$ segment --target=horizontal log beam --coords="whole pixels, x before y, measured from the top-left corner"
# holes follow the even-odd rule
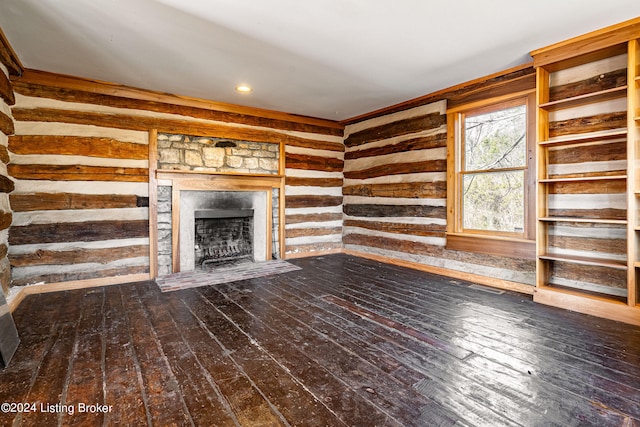
[[[45,210],[62,210],[95,209],[131,208],[148,206],[148,198],[132,195],[98,195],[67,193],[35,193],[33,194],[10,194],[10,203],[14,212],[23,212]]]
[[[353,147],[366,143],[390,138],[418,132],[436,128],[446,124],[446,115],[438,113],[429,114],[402,120],[391,123],[373,127],[351,134],[345,140],[346,147]]]
[[[375,221],[368,221],[348,219],[344,221],[344,227],[357,227],[377,231],[407,235],[431,237],[445,237],[446,226],[437,224],[420,224],[394,223]]]
[[[549,88],[549,100],[553,101],[582,95],[623,86],[627,85],[627,69],[622,69],[600,74],[580,81],[552,87]]]
[[[296,208],[319,207],[327,207],[338,206],[342,204],[343,197],[339,196],[324,196],[303,195],[299,196],[286,196],[285,201],[285,208]]]
[[[561,149],[553,149],[548,151],[549,160],[549,164],[569,164],[599,161],[605,161],[626,160],[627,154],[626,141],[603,144],[591,145],[586,150],[584,146],[574,147],[565,147]]]
[[[627,217],[627,211],[623,209],[604,208],[606,209],[549,209],[549,216],[566,218],[603,219],[625,220]]]
[[[549,127],[549,138],[567,135],[615,129],[626,128],[627,124],[627,112],[616,112],[614,113],[609,113],[558,121],[550,122]]]
[[[627,244],[626,239],[608,239],[584,237],[550,235],[548,235],[548,246],[553,248],[568,249],[592,252],[608,254],[615,254],[622,255],[626,254],[627,248]]]
[[[75,242],[82,242],[139,238],[149,237],[148,220],[137,220],[133,221],[94,221],[75,223],[33,224],[22,226],[14,226],[9,229],[9,245],[41,244],[46,243]]]
[[[122,247],[95,249],[84,249],[63,251],[39,250],[31,253],[19,254],[12,254],[9,256],[10,262],[13,267],[23,267],[41,265],[66,265],[84,263],[97,263],[104,264],[123,259],[149,256],[149,245],[135,245]]]
[[[6,104],[10,106],[15,104],[15,97],[12,85],[8,78],[4,73],[0,71],[0,98],[4,100]]]
[[[285,168],[304,170],[313,170],[329,172],[342,172],[344,167],[344,161],[337,158],[304,155],[298,154],[286,153],[285,160]]]
[[[14,135],[9,138],[9,149],[13,154],[28,155],[34,154],[47,155],[71,155],[119,159],[148,160],[149,147],[147,145],[125,142],[105,137],[88,137],[45,135]]]
[[[311,256],[315,253],[339,253],[342,249],[342,243],[338,242],[323,242],[319,243],[310,244],[294,245],[287,245],[285,250],[287,255],[287,259],[291,258],[295,258],[297,256]]]
[[[139,168],[106,167],[75,165],[43,165],[37,164],[33,165],[11,164],[8,167],[8,171],[11,176],[17,179],[28,180],[72,181],[100,181],[123,182],[148,182],[148,169]]]
[[[446,218],[446,208],[439,206],[411,205],[388,205],[366,204],[348,204],[343,207],[344,214],[356,217],[417,217],[442,219]]]
[[[551,281],[556,277],[572,280],[578,282],[585,282],[594,283],[615,288],[622,288],[626,287],[626,271],[604,267],[579,265],[571,263],[565,263],[556,261],[550,264],[549,273],[552,277]]]
[[[307,228],[285,229],[285,237],[288,238],[304,237],[309,236],[320,236],[329,235],[342,234],[342,228],[340,227],[325,228],[319,227],[321,228]]]
[[[350,151],[345,153],[345,160],[357,159],[361,158],[392,154],[404,152],[435,148],[446,147],[447,141],[446,132],[424,137],[414,138],[404,141],[379,147],[375,147],[367,149]]]
[[[434,182],[415,182],[403,183],[381,184],[367,184],[347,186],[343,188],[343,195],[347,195],[371,197],[411,198],[446,198],[446,182],[442,181]]]
[[[626,181],[618,179],[616,180],[606,180],[590,181],[570,182],[552,183],[548,185],[548,194],[611,194],[626,193]]]
[[[383,176],[404,174],[430,172],[442,172],[446,171],[446,159],[440,160],[431,160],[419,162],[401,163],[382,165],[363,170],[344,172],[344,178],[349,179],[364,179]]]
[[[285,179],[285,185],[292,186],[299,186],[322,187],[342,187],[343,183],[343,179],[339,178],[311,178],[295,177],[287,176]]]
[[[302,214],[286,215],[285,222],[287,224],[295,224],[309,222],[322,222],[337,221],[342,220],[344,214],[340,213],[322,213],[318,214]]]
[[[124,114],[108,114],[96,112],[91,112],[55,109],[51,108],[16,108],[12,110],[15,121],[55,122],[90,125],[120,129],[147,131],[151,129],[157,129],[159,133],[166,133],[217,137],[258,142],[281,143],[288,145],[307,144],[313,147],[318,141],[311,139],[292,136],[274,131],[212,123],[175,119]]]
[[[16,92],[29,96],[43,97],[68,101],[146,110],[162,113],[173,113],[198,118],[304,132],[341,136],[344,126],[332,120],[321,119],[250,107],[151,91],[122,85],[34,70],[26,69],[20,79],[15,79],[14,84]]]

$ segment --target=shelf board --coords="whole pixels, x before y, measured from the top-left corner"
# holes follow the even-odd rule
[[[538,145],[550,147],[555,146],[584,144],[589,143],[616,139],[626,137],[627,135],[627,128],[620,128],[622,129],[617,129],[602,131],[556,137],[545,141],[540,141]]]
[[[539,105],[539,107],[549,111],[554,111],[573,107],[593,103],[619,98],[626,97],[627,85],[617,87],[568,98],[547,102]]]
[[[541,217],[537,220],[545,222],[570,222],[589,223],[612,224],[627,225],[627,220],[606,219],[584,218],[555,217]]]
[[[636,261],[635,263],[634,261],[634,267],[639,268],[640,268],[640,262]]]
[[[552,261],[558,261],[576,264],[594,266],[607,267],[622,270],[627,270],[627,263],[623,261],[590,257],[570,256],[550,254],[543,254],[538,256],[540,259]]]
[[[622,180],[627,179],[627,175],[615,175],[607,176],[602,175],[602,176],[577,177],[569,178],[555,178],[539,179],[538,182],[543,183],[551,183],[574,182],[597,181],[600,180]]]

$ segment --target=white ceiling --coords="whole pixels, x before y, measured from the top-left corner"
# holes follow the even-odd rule
[[[0,0],[0,26],[25,67],[117,83],[139,88],[336,120],[346,119],[530,61],[528,51],[640,16],[640,0],[455,0],[146,0]],[[236,93],[233,87],[242,82],[250,83],[255,90],[246,96]]]

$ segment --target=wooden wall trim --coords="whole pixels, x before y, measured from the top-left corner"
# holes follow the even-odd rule
[[[21,77],[13,79],[15,84],[19,83],[39,85],[85,92],[98,95],[106,95],[112,97],[143,101],[222,112],[233,115],[233,119],[228,121],[238,122],[242,115],[313,126],[310,132],[317,131],[322,128],[335,130],[332,134],[341,135],[344,126],[338,122],[330,120],[304,116],[271,110],[243,106],[191,97],[182,96],[131,87],[114,83],[30,69],[25,69]],[[15,90],[20,92],[19,86]],[[145,107],[140,105],[135,108]],[[324,133],[330,133],[326,129]]]
[[[22,64],[17,55],[10,44],[1,28],[0,31],[0,61],[6,66],[8,70],[10,75],[15,76],[19,76],[23,73],[24,69]]]
[[[532,51],[531,55],[534,59],[534,67],[543,66],[558,62],[568,58],[589,54],[604,49],[608,48],[614,45],[628,42],[630,40],[637,38],[640,33],[640,17],[633,19],[585,34],[544,47]]]

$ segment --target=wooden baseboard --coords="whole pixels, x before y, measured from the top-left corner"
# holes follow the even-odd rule
[[[296,253],[285,253],[285,260],[288,259],[305,258],[315,256],[321,256],[326,255],[343,253],[343,248],[333,248],[335,249],[330,249],[317,251],[313,251]]]
[[[130,283],[151,280],[148,273],[143,274],[135,274],[111,277],[64,282],[44,284],[38,284],[25,286],[8,301],[9,306],[11,313],[15,310],[27,295],[80,289]]]
[[[462,272],[439,267],[383,256],[345,249],[343,253],[355,256],[378,261],[386,263],[414,269],[453,278],[469,281],[498,289],[513,291],[529,295],[533,295],[535,288],[531,285],[483,276],[475,274]]]
[[[594,316],[640,326],[640,307],[632,307],[624,303],[605,299],[600,297],[581,294],[570,290],[542,287],[537,287],[534,293],[534,302],[552,306]]]

